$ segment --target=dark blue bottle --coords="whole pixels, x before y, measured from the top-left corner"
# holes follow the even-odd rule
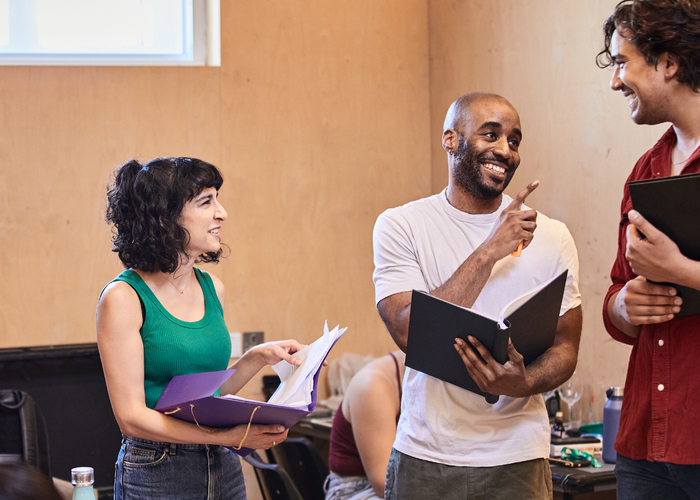
[[[603,452],[602,457],[605,463],[616,463],[617,454],[614,448],[616,437],[618,432],[623,398],[623,388],[619,387],[612,387],[606,391],[608,399],[604,407],[603,422]]]

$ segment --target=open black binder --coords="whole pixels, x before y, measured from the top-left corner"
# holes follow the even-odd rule
[[[469,309],[453,304],[419,291],[413,290],[406,357],[406,365],[412,368],[485,397],[487,402],[492,404],[498,401],[499,396],[483,392],[472,379],[454,346],[454,338],[461,338],[468,343],[467,336],[471,335],[480,341],[491,353],[495,360],[503,364],[507,361],[508,338],[511,338],[517,351],[523,355],[526,367],[553,345],[568,271],[564,271],[552,280],[519,297],[504,307],[498,320]]]
[[[679,249],[683,255],[693,260],[700,261],[700,174],[684,175],[628,182],[632,205],[641,215],[678,245]],[[700,314],[700,291],[687,287],[671,283],[661,283],[674,287],[683,301],[680,312],[675,316],[684,316]]]

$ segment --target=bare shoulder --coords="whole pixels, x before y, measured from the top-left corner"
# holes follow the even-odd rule
[[[223,306],[224,301],[225,289],[223,282],[215,275],[211,273],[207,273],[211,279],[216,291],[218,298]]]
[[[383,356],[362,368],[353,378],[348,387],[343,404],[343,411],[347,420],[352,423],[355,417],[364,418],[368,416],[393,419],[397,413],[400,405],[398,381],[396,375],[396,369],[393,359],[389,356]]]
[[[113,281],[105,287],[100,297],[98,304],[98,308],[104,307],[123,306],[128,307],[130,303],[134,303],[140,307],[138,295],[134,289],[127,283],[123,281]]]
[[[223,291],[224,286],[222,281],[215,275],[211,273],[208,273],[214,285],[217,290],[222,289]]]
[[[348,387],[348,396],[352,397],[367,398],[376,398],[380,399],[395,394],[397,391],[396,365],[391,357],[387,355],[379,358],[371,362],[355,374]]]
[[[106,324],[125,326],[138,326],[140,328],[142,321],[141,304],[137,293],[129,284],[123,281],[115,281],[106,286],[100,297],[97,308],[96,320],[98,327],[98,337],[101,331],[107,331],[108,329],[99,327]]]

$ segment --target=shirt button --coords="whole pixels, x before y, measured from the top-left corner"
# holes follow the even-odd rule
[[[664,344],[664,342],[661,338],[658,342],[659,347],[660,346],[663,346]]]
[[[665,390],[664,389],[664,385],[663,384],[659,384],[658,386],[658,390],[661,391]]]

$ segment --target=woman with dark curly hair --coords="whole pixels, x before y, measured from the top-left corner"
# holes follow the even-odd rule
[[[288,433],[282,425],[252,425],[213,430],[166,416],[153,409],[172,376],[227,369],[231,350],[230,337],[223,318],[224,288],[220,280],[194,266],[200,262],[218,262],[222,252],[220,230],[228,215],[218,200],[218,191],[224,181],[214,165],[192,158],[160,158],[142,165],[134,159],[119,168],[108,191],[107,221],[113,225],[113,249],[127,269],[105,287],[99,299],[96,317],[98,343],[112,407],[123,438],[116,466],[115,499],[174,499],[195,498],[246,499],[245,486],[238,457],[225,446],[239,447],[245,439],[246,448],[266,449],[284,440]],[[304,347],[294,340],[265,343],[248,351],[233,366],[237,372],[221,387],[220,394],[234,394],[264,366],[284,360],[299,366],[300,361],[290,355]]]

